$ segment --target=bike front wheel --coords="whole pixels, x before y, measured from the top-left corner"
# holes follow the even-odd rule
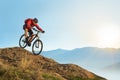
[[[38,39],[38,40],[35,41],[32,46],[32,51],[34,55],[38,55],[42,52],[43,46],[43,45],[42,41]]]
[[[19,41],[19,45],[21,48],[25,48],[27,45],[26,40],[24,34],[20,37]]]

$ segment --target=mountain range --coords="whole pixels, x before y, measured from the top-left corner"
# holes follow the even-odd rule
[[[73,63],[81,66],[88,69],[101,69],[116,63],[119,63],[120,61],[120,49],[109,48],[105,48],[89,47],[85,47],[83,48],[78,48],[70,50],[59,49],[47,51],[42,52],[41,56],[42,55],[43,55],[47,57],[51,58],[61,63]]]
[[[14,48],[6,48],[0,49],[0,80],[106,80],[106,79],[99,76],[79,66],[74,64],[62,64],[57,62],[52,59],[45,57],[41,55],[34,55],[29,51],[26,50],[22,48],[16,47],[12,47]],[[65,50],[61,50],[62,52]],[[59,51],[58,53],[55,54],[59,54]],[[58,51],[57,49],[56,51]]]

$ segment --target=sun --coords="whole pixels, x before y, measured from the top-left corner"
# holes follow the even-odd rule
[[[120,41],[120,34],[119,29],[120,31],[119,26],[114,25],[110,24],[112,25],[105,25],[100,27],[97,31],[97,38],[99,42],[99,45],[102,47],[109,47],[116,48]]]

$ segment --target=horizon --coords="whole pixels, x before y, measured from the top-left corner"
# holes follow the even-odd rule
[[[87,47],[81,47],[68,49],[62,48],[58,48],[45,50],[42,51],[46,51],[59,50],[69,50],[80,49],[87,48],[91,48],[104,49],[110,49],[119,50],[120,48],[116,48],[106,47],[102,48],[104,47],[94,47],[90,46],[92,47],[88,46],[89,47],[85,46]]]
[[[47,51],[58,50],[70,50],[79,49],[88,48],[92,48],[105,49],[112,49],[119,50],[120,48],[116,48],[106,47],[95,47],[91,46],[88,46],[84,47],[78,47],[69,49],[63,48],[57,48],[45,50],[43,48],[43,51]],[[0,47],[0,49],[11,48],[18,47],[20,46],[12,46],[8,47]],[[25,47],[27,48],[23,48],[28,50],[31,51],[31,47]]]

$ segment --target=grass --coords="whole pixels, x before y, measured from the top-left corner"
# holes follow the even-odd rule
[[[0,70],[0,80],[23,80],[21,79],[26,80],[30,80],[29,76],[28,78],[28,73],[24,73],[21,71],[15,68],[5,68],[7,69]]]
[[[69,76],[68,80],[102,80],[98,78],[91,79],[85,78],[80,78],[79,76],[73,77],[74,76],[70,77]]]
[[[60,78],[62,77],[59,78],[59,77],[52,74],[53,73],[45,74],[47,73],[40,71],[42,70],[38,68],[37,72],[35,69],[35,71],[28,68],[27,68],[29,64],[30,63],[26,63],[26,60],[28,59],[24,59],[20,62],[22,62],[22,67],[16,67],[3,64],[0,64],[0,80],[42,80],[40,79],[45,80],[64,80]],[[25,60],[25,64],[24,62]],[[31,61],[30,62],[31,64]]]
[[[28,68],[30,65],[30,64],[34,63],[32,59],[30,60],[27,59],[27,57],[23,57],[25,58],[22,58],[20,65],[21,68],[24,69]]]
[[[44,80],[63,80],[59,78],[50,74],[43,74],[43,76]]]
[[[20,62],[22,62],[22,67],[16,67],[7,65],[0,63],[0,80],[65,80],[61,77],[63,76],[56,75],[53,73],[49,73],[42,71],[40,71],[42,70],[38,68],[36,72],[36,69],[35,71],[28,68],[27,68],[32,61],[30,60],[31,61],[27,63],[27,59],[24,59]],[[95,79],[83,79],[78,76],[70,76],[66,78],[68,79],[66,80],[100,80],[100,79],[96,77]]]

